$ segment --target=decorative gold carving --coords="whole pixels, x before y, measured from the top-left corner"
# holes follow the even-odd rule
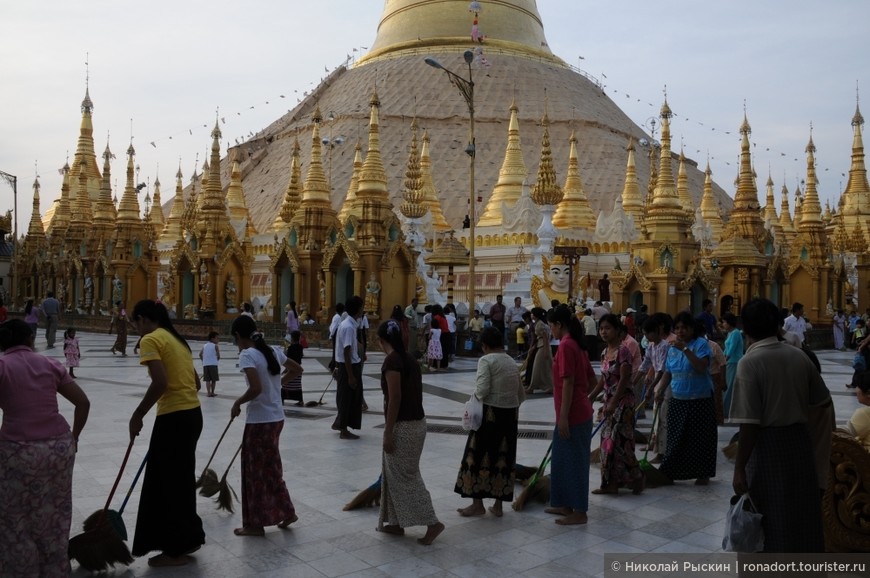
[[[826,550],[836,552],[870,552],[870,454],[848,433],[841,431],[835,431],[832,436],[832,442],[827,489],[823,497],[822,505]]]

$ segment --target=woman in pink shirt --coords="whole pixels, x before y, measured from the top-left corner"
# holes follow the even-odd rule
[[[72,509],[72,475],[78,438],[87,420],[90,405],[87,397],[59,362],[33,351],[34,336],[28,324],[20,319],[13,319],[0,325],[0,377],[0,409],[4,415],[0,429],[0,545],[0,576],[58,576],[70,574],[68,546]],[[57,393],[75,405],[72,431],[58,409]]]

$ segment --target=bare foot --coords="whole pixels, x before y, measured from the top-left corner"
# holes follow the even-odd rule
[[[555,519],[555,523],[561,525],[576,525],[585,524],[589,521],[586,512],[579,512],[574,512],[556,520]]]
[[[277,526],[282,529],[286,529],[292,524],[298,521],[298,516],[294,514],[290,517],[278,523]]]
[[[265,535],[264,528],[260,527],[244,527],[240,528],[236,528],[233,533],[238,536],[256,536],[261,537]]]
[[[378,528],[379,532],[387,533],[393,535],[401,536],[405,534],[404,529],[397,525],[385,525]]]
[[[165,554],[160,554],[148,559],[148,565],[152,567],[158,567],[179,566],[186,565],[188,561],[186,556],[171,557]]]
[[[479,516],[484,515],[486,512],[485,508],[481,505],[473,504],[465,508],[460,508],[456,510],[460,515],[464,517]]]
[[[488,510],[491,514],[499,518],[503,516],[503,509],[501,500],[495,500],[493,506],[489,507]]]
[[[544,510],[545,513],[563,516],[566,516],[571,514],[573,510],[569,508],[561,507],[549,507]]]
[[[431,545],[441,532],[442,533],[445,528],[444,524],[440,522],[429,526],[428,527],[425,536],[416,540],[422,545]]]

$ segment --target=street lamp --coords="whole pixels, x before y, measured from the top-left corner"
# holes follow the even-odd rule
[[[472,51],[466,50],[463,56],[468,68],[468,79],[463,78],[446,68],[436,60],[430,57],[425,58],[425,63],[446,73],[450,81],[460,92],[466,101],[468,107],[470,123],[469,128],[469,142],[465,150],[470,159],[469,186],[470,204],[468,216],[469,220],[469,281],[468,285],[469,303],[469,315],[472,315],[475,309],[476,285],[475,268],[475,225],[476,221],[475,210],[476,201],[475,182],[475,160],[476,154],[475,131],[474,86],[472,69],[471,65],[475,56]]]
[[[4,179],[12,187],[13,191],[14,228],[13,235],[11,267],[12,275],[12,302],[17,305],[17,291],[18,275],[16,270],[17,264],[18,225],[17,196],[17,176],[12,175],[0,170],[0,178]]]

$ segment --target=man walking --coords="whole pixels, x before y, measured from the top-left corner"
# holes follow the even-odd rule
[[[523,306],[521,297],[515,297],[514,301],[514,305],[507,309],[505,315],[508,331],[508,339],[506,343],[509,345],[509,349],[513,350],[516,347],[511,347],[511,344],[516,345],[516,330],[523,321],[523,316],[528,310]]]
[[[739,443],[733,478],[733,490],[739,495],[749,492],[756,507],[763,513],[764,552],[824,552],[824,546],[819,489],[822,485],[815,463],[815,449],[827,445],[829,454],[832,418],[828,408],[832,404],[830,394],[819,373],[805,353],[778,340],[780,314],[776,305],[765,299],[753,299],[742,310],[743,330],[749,346],[737,367],[729,421],[739,424]],[[826,417],[827,427],[817,427],[816,420]]]
[[[812,325],[807,321],[804,315],[804,307],[800,302],[795,302],[792,307],[791,314],[785,319],[784,326],[784,330],[794,334],[799,338],[802,345],[805,343],[805,332],[812,329]]]
[[[419,345],[418,340],[420,324],[420,317],[417,312],[418,300],[415,296],[409,306],[405,308],[404,315],[408,321],[409,333],[410,353],[416,357],[416,354],[419,350]]]
[[[489,311],[489,315],[492,326],[502,332],[503,338],[505,335],[506,326],[505,325],[506,307],[503,303],[503,295],[497,295],[496,299],[496,303],[491,306]]]
[[[42,301],[41,309],[46,318],[46,330],[45,335],[48,349],[53,348],[56,340],[56,332],[59,321],[60,313],[60,303],[54,296],[54,292],[48,291],[46,298]]]
[[[335,334],[335,355],[338,413],[332,427],[340,432],[340,438],[352,440],[359,439],[358,435],[349,432],[348,428],[359,430],[361,426],[362,402],[362,366],[358,338],[359,320],[362,314],[363,302],[359,296],[352,296],[345,305],[346,317],[341,321]]]

